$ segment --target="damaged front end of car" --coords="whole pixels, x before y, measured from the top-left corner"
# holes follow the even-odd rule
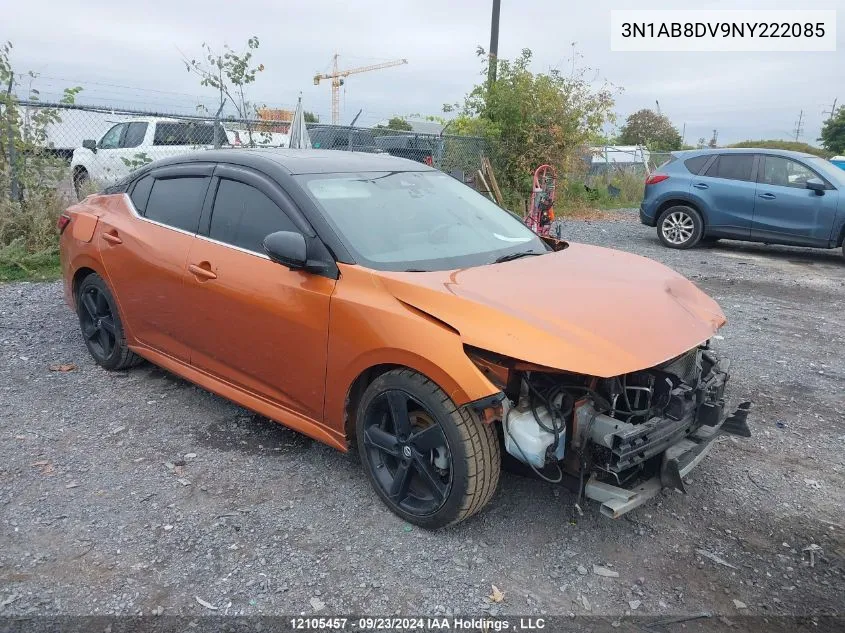
[[[500,423],[505,451],[547,481],[577,480],[577,492],[600,503],[602,513],[614,519],[646,502],[666,487],[685,492],[684,477],[701,461],[721,433],[751,437],[746,419],[753,405],[744,401],[730,417],[725,412],[725,389],[729,376],[729,361],[720,359],[707,342],[657,366],[609,378],[585,376],[524,363],[470,347],[466,353],[504,395],[494,407],[486,406],[485,420]]]

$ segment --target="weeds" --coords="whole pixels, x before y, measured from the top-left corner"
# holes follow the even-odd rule
[[[26,207],[0,197],[0,281],[6,281],[27,278],[55,278],[59,272],[57,220],[62,211],[67,205],[55,190],[46,190],[37,196],[29,196]]]
[[[0,176],[0,281],[25,278],[43,279],[57,276],[59,270],[57,220],[67,201],[63,200],[57,190],[57,184],[67,178],[68,165],[56,155],[47,139],[47,127],[61,121],[58,110],[50,108],[22,108],[17,105],[14,95],[17,74],[13,71],[10,61],[11,43],[0,45]],[[61,102],[71,104],[81,88],[67,88]],[[29,102],[38,100],[38,90],[30,89]]]
[[[580,213],[587,209],[612,209],[638,207],[641,201],[644,187],[644,177],[640,174],[628,172],[619,172],[611,176],[587,177],[571,177],[558,184],[558,193],[555,208],[558,213],[569,215]]]

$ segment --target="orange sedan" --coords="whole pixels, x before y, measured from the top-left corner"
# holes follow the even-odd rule
[[[747,402],[726,420],[724,393],[728,369],[706,342],[726,320],[717,304],[684,278],[664,266],[632,254],[538,237],[514,216],[447,175],[415,162],[378,154],[284,150],[222,150],[176,157],[148,165],[122,182],[69,208],[59,221],[66,302],[78,313],[83,338],[94,360],[107,370],[123,370],[145,359],[226,398],[345,452],[355,445],[376,492],[392,511],[416,525],[437,529],[477,513],[494,495],[503,458],[515,461],[545,480],[574,482],[577,493],[600,501],[602,512],[615,518],[668,487],[683,489],[683,476],[700,461],[720,431],[747,435]]]

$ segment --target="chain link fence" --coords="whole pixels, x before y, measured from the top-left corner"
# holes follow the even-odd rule
[[[18,117],[24,137],[49,111],[49,122],[41,125],[33,147],[63,160],[68,167],[65,186],[72,186],[76,195],[113,184],[139,167],[156,160],[204,149],[250,147],[287,148],[292,111],[265,108],[259,109],[257,119],[243,119],[200,114],[189,115],[122,108],[118,109],[72,104],[17,101]],[[340,150],[389,154],[429,165],[449,173],[472,174],[480,168],[485,146],[482,138],[376,128],[340,126],[309,122],[307,126],[315,151]],[[14,173],[10,175],[11,183],[18,182]]]

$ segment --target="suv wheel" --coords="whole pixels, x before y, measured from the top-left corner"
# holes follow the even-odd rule
[[[495,492],[501,468],[500,446],[494,427],[484,423],[472,413],[455,405],[445,392],[424,376],[409,369],[399,369],[385,373],[374,381],[364,393],[358,406],[356,430],[358,450],[367,475],[376,492],[389,509],[406,521],[425,528],[435,529],[459,522],[482,509]]]
[[[662,243],[669,248],[682,249],[691,248],[701,240],[703,233],[703,222],[700,213],[691,207],[683,205],[678,205],[666,209],[659,217],[657,223],[658,236]]]

